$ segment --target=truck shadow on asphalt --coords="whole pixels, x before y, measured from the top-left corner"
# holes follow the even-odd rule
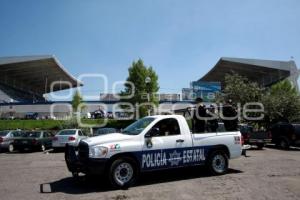
[[[83,176],[80,180],[76,180],[71,177],[69,177],[49,183],[40,184],[40,193],[58,193],[58,192],[70,194],[82,194],[96,192],[103,192],[116,190],[111,187],[106,179],[102,177],[87,177]],[[173,169],[148,173],[144,173],[140,179],[133,187],[149,185],[161,183],[166,183],[176,181],[186,180],[200,178],[213,177],[204,169],[195,168],[191,168]],[[227,174],[234,174],[243,173],[242,171],[233,169],[229,169]]]

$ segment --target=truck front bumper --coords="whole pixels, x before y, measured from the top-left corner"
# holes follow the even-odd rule
[[[96,174],[94,175],[103,175],[105,171],[108,161],[108,159],[97,159],[87,158],[83,159],[79,156],[76,154],[75,147],[67,144],[65,150],[65,160],[69,171],[73,173]]]

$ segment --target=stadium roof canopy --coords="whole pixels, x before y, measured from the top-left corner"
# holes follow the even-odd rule
[[[206,81],[221,82],[222,86],[224,86],[225,76],[227,74],[237,73],[238,74],[248,78],[251,81],[257,82],[260,86],[269,86],[279,81],[292,76],[297,76],[293,78],[298,79],[298,72],[296,65],[294,61],[278,61],[266,60],[254,59],[234,58],[222,57],[212,69],[198,81]]]
[[[44,56],[29,56],[7,57],[0,57],[0,83],[12,88],[16,88],[20,90],[30,92],[41,96],[46,93],[77,87],[83,85],[80,81],[76,80],[72,75],[68,73],[55,57],[51,55],[46,55]],[[51,85],[55,80],[60,82],[54,86],[51,92]],[[66,84],[67,81],[70,84]]]

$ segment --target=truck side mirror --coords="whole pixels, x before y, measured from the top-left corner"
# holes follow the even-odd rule
[[[160,133],[160,132],[159,128],[152,128],[149,132],[145,134],[145,138],[150,138],[154,136],[158,136]]]

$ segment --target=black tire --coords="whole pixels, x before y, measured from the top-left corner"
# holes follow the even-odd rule
[[[265,146],[264,143],[260,143],[256,145],[257,147],[257,149],[262,150],[264,147]]]
[[[25,149],[21,148],[17,150],[20,152],[23,153],[25,152]]]
[[[288,140],[285,138],[281,138],[279,141],[279,147],[282,149],[289,149],[289,145],[290,147]]]
[[[220,150],[215,150],[217,151],[213,151],[209,156],[207,161],[206,166],[211,174],[216,175],[222,175],[226,173],[227,173],[228,169],[228,157],[224,151]]]
[[[110,166],[108,176],[110,182],[113,187],[118,188],[123,188],[121,189],[127,188],[131,186],[137,181],[138,175],[138,170],[136,162],[131,158],[129,157],[125,157],[123,158],[119,158],[113,161],[111,165]]]

